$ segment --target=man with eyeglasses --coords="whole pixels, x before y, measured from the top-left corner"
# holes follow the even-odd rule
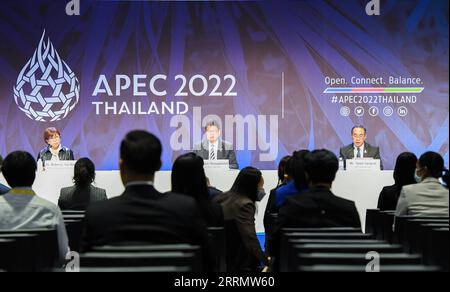
[[[379,147],[375,147],[364,141],[367,139],[367,131],[365,127],[361,125],[358,125],[353,127],[351,131],[353,143],[347,146],[340,148],[340,156],[344,161],[344,162],[348,159],[369,158],[380,159],[380,168],[383,169],[382,161],[380,155]]]

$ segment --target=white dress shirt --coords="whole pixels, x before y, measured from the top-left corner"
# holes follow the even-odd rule
[[[364,143],[359,147],[360,149],[360,158],[363,158],[364,156]],[[358,150],[356,146],[354,146],[354,158],[358,158],[357,157]]]
[[[61,144],[56,151],[52,150],[52,148],[50,148],[50,152],[52,155],[51,161],[57,161],[61,160],[59,158],[59,153],[62,148]]]
[[[208,157],[210,161],[211,157],[210,155],[211,149],[211,147],[215,147],[214,148],[215,159],[213,160],[217,160],[218,159],[217,155],[218,151],[218,144],[219,146],[218,140],[214,143],[210,143],[210,142],[208,143],[209,147],[208,152],[209,157]]]

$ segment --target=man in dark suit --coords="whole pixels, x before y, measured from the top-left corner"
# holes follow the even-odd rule
[[[309,183],[310,191],[286,198],[285,204],[279,209],[278,221],[273,236],[269,240],[269,251],[270,255],[277,257],[279,253],[279,242],[282,228],[290,227],[307,228],[334,227],[354,227],[361,228],[360,218],[354,202],[335,196],[331,191],[332,182],[334,181],[336,173],[339,167],[338,159],[333,153],[327,150],[316,150],[309,153],[305,156],[305,170]]]
[[[362,158],[372,158],[380,160],[380,168],[383,169],[383,167],[379,149],[379,147],[375,147],[364,141],[367,139],[367,132],[364,126],[358,125],[360,126],[354,126],[351,131],[353,143],[344,147],[340,148],[340,157],[344,160],[344,164],[347,159]]]
[[[229,165],[230,169],[238,169],[239,167],[236,159],[236,155],[231,144],[222,140],[220,137],[221,135],[221,131],[218,122],[214,121],[209,121],[205,127],[205,131],[206,139],[200,143],[194,146],[193,152],[205,160],[217,160],[226,159],[229,161]]]
[[[126,189],[121,196],[93,204],[87,208],[82,248],[83,252],[97,246],[123,243],[132,244],[152,243],[159,244],[186,243],[201,246],[204,268],[208,269],[212,265],[211,261],[206,224],[203,220],[197,207],[195,200],[187,196],[173,193],[162,194],[153,187],[154,173],[161,167],[161,159],[162,147],[158,138],[145,131],[132,131],[126,135],[120,146],[120,174]]]
[[[8,193],[10,190],[10,188],[9,188],[4,185],[0,183],[0,195],[2,195]],[[1,167],[3,160],[2,156],[0,154],[0,173],[1,171]]]

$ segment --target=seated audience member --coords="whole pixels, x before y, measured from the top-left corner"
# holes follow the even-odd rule
[[[406,185],[415,184],[416,182],[414,177],[416,166],[417,158],[415,154],[409,152],[405,152],[400,154],[397,158],[393,174],[395,183],[390,186],[385,186],[382,190],[379,197],[378,204],[378,208],[383,211],[386,210],[395,210],[396,208],[402,187]]]
[[[277,225],[272,238],[269,241],[268,246],[270,255],[276,257],[279,252],[279,239],[281,235],[281,229],[288,227],[309,228],[332,227],[361,227],[360,218],[354,202],[335,196],[331,191],[331,187],[339,167],[339,163],[337,157],[330,151],[323,149],[312,151],[305,156],[305,168],[306,176],[309,182],[309,191],[293,196],[286,198],[285,204],[280,208]]]
[[[264,222],[266,222],[266,218],[269,214],[273,214],[278,212],[278,208],[276,208],[275,197],[276,199],[276,190],[277,190],[281,187],[285,186],[291,179],[291,175],[289,175],[286,168],[287,168],[288,162],[291,157],[292,156],[284,156],[280,161],[278,167],[278,182],[276,187],[270,191],[270,192],[265,212],[265,215]]]
[[[265,211],[264,219],[263,219],[265,234],[266,241],[265,242],[265,246],[267,246],[267,239],[270,235],[275,225],[276,218],[278,211],[275,200],[276,200],[276,191],[280,188],[284,186],[291,181],[292,172],[288,170],[290,164],[289,161],[292,156],[285,156],[280,160],[278,168],[278,182],[276,187],[270,191],[268,200]]]
[[[306,191],[308,188],[305,176],[304,165],[304,158],[307,153],[309,153],[309,150],[301,150],[299,151],[295,151],[292,156],[288,163],[288,172],[292,179],[286,185],[279,188],[275,193],[275,200],[276,208],[279,209],[282,205],[287,197],[295,195]]]
[[[421,216],[449,216],[449,190],[440,183],[439,178],[443,178],[447,180],[443,182],[448,186],[448,170],[444,168],[444,161],[440,154],[433,152],[427,152],[422,154],[417,162],[415,173],[417,184],[409,185],[404,186],[401,191],[396,210],[396,216],[406,215]]]
[[[154,189],[154,173],[161,168],[161,160],[162,146],[159,139],[150,133],[140,130],[129,132],[121,142],[119,167],[122,181],[125,186],[125,190],[120,196],[93,204],[88,207],[85,218],[85,228],[82,243],[82,250],[86,251],[95,246],[122,244],[146,244],[150,243],[159,244],[186,243],[200,246],[202,250],[203,267],[207,270],[213,266],[212,259],[208,243],[208,235],[205,223],[194,199],[184,195],[169,193],[163,194]]]
[[[227,254],[227,267],[229,272],[255,271],[259,270],[261,263],[266,267],[268,264],[268,259],[262,250],[256,234],[255,223],[256,202],[259,192],[263,192],[264,181],[261,173],[258,169],[251,167],[246,167],[240,171],[230,191],[219,195],[214,199],[222,205],[225,218],[225,222]]]
[[[208,177],[206,177],[207,184],[208,188],[208,193],[211,199],[212,199],[216,196],[224,192],[222,192],[222,191],[211,185],[210,181]]]
[[[92,186],[95,179],[95,166],[91,160],[87,158],[81,158],[76,163],[74,167],[74,175],[73,180],[75,184],[74,186],[61,189],[58,204],[61,210],[85,210],[89,204],[107,199],[106,190]]]
[[[0,195],[2,195],[10,191],[10,190],[11,189],[6,186],[0,183]],[[3,160],[2,156],[0,154],[0,174],[1,172],[1,167]]]
[[[59,249],[59,256],[62,263],[69,251],[68,244],[68,239],[64,222],[60,209],[54,204],[36,195],[32,189],[36,174],[37,164],[31,154],[21,151],[16,151],[8,155],[5,159],[2,166],[2,172],[7,182],[12,188],[8,193],[0,197],[0,229],[7,230],[22,230],[46,228],[56,229]]]
[[[208,190],[207,181],[203,167],[204,163],[202,158],[194,153],[188,153],[178,157],[173,164],[171,176],[172,190],[173,193],[184,194],[194,199],[197,203],[202,216],[208,226],[223,226],[224,222],[222,207],[216,202],[211,201]]]

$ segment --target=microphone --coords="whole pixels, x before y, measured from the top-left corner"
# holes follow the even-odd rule
[[[45,160],[44,155],[46,151],[45,150],[44,148],[39,154],[39,158],[41,159],[43,168],[45,168]]]

